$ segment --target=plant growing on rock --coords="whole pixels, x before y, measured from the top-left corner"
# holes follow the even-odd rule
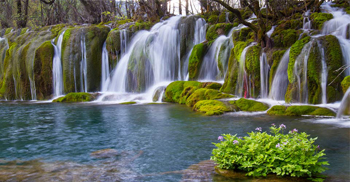
[[[213,143],[217,148],[212,151],[213,156],[210,158],[218,164],[217,167],[222,169],[242,171],[246,172],[246,176],[265,176],[269,174],[275,174],[279,176],[308,177],[315,181],[323,181],[323,179],[316,176],[328,169],[323,165],[329,165],[327,161],[324,162],[325,150],[320,150],[319,146],[314,144],[317,138],[307,138],[310,136],[304,132],[298,133],[298,129],[294,129],[285,135],[286,126],[282,124],[277,128],[274,124],[270,127],[271,135],[266,132],[262,132],[262,128],[258,127],[255,132],[248,133],[248,135],[242,138],[235,135],[225,134],[223,136],[219,136],[220,143]]]

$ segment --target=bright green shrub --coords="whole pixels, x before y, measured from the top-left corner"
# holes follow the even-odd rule
[[[217,167],[222,169],[244,171],[247,176],[265,176],[271,173],[281,176],[304,177],[312,178],[316,181],[321,181],[324,180],[315,176],[321,173],[327,169],[324,165],[329,165],[327,161],[324,161],[325,149],[321,150],[314,143],[317,138],[312,138],[308,139],[309,135],[304,132],[299,133],[295,128],[287,134],[283,134],[283,130],[287,127],[282,124],[277,128],[274,124],[270,128],[272,135],[262,131],[261,127],[256,128],[257,132],[248,133],[248,136],[242,138],[235,135],[225,134],[223,136],[219,136],[220,143],[213,143],[217,148],[212,151],[213,156],[210,158],[218,164]]]

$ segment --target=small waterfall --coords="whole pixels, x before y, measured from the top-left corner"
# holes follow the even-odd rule
[[[284,54],[279,64],[274,77],[271,87],[270,95],[268,96],[272,99],[277,100],[284,100],[285,98],[285,94],[289,83],[288,78],[288,74],[287,72],[289,60],[290,48],[284,53]]]
[[[319,41],[317,41],[318,47],[321,54],[322,73],[321,74],[321,82],[322,98],[322,104],[326,104],[327,102],[327,84],[328,72],[327,65],[325,60],[325,56],[324,49]]]
[[[237,96],[242,97],[248,97],[249,92],[250,94],[249,83],[249,79],[246,72],[245,67],[246,54],[249,48],[255,45],[256,45],[256,43],[252,43],[252,44],[244,48],[243,53],[242,51],[241,56],[239,62],[239,69],[237,82],[236,86],[236,90],[235,92]]]
[[[350,15],[347,14],[341,9],[331,7],[331,3],[325,3],[321,6],[324,11],[332,14],[334,18],[324,23],[322,31],[322,34],[326,35],[330,34],[335,35],[338,39],[339,40],[343,55],[344,63],[346,66],[350,66],[350,53],[349,49],[350,45]],[[350,68],[346,68],[345,75],[350,75]]]
[[[120,31],[120,45],[121,57],[126,53],[127,49],[128,38],[128,34],[127,29],[123,29],[121,30]]]
[[[267,53],[263,52],[260,57],[260,70],[261,88],[261,98],[266,98],[268,97],[269,85],[269,77],[270,67],[268,63],[267,62],[266,54]]]
[[[277,26],[272,26],[272,28],[265,34],[270,38],[276,27]]]
[[[305,44],[301,52],[296,59],[295,62],[293,73],[296,78],[297,78],[299,94],[299,98],[300,102],[304,103],[308,103],[308,94],[307,75],[307,66],[310,53],[312,47],[313,41],[308,42],[310,43]]]
[[[342,100],[338,111],[337,114],[336,118],[341,119],[339,118],[343,118],[342,117],[346,111],[346,110],[350,108],[349,106],[350,104],[350,88],[348,88],[348,89],[344,95]]]
[[[231,12],[226,12],[225,16],[226,15],[225,19],[226,17],[226,23],[231,23],[229,19],[229,13]]]
[[[81,92],[87,92],[87,69],[86,52],[86,48],[85,37],[83,34],[83,38],[81,40],[81,51],[82,59],[80,63],[80,74]]]
[[[311,22],[309,17],[310,15],[310,10],[306,11],[308,12],[305,12],[303,16],[304,16],[303,19],[303,31],[305,32],[310,30],[311,28]]]
[[[101,87],[101,91],[106,93],[108,85],[110,81],[110,76],[109,65],[108,52],[106,48],[106,41],[103,46],[102,55],[102,70]]]
[[[59,97],[57,96],[63,95],[63,76],[61,59],[61,55],[63,36],[65,32],[66,31],[63,31],[58,38],[57,43],[57,47],[54,43],[54,39],[52,40],[52,44],[54,47],[53,69],[52,71],[53,73],[53,83],[54,93],[54,97]]]

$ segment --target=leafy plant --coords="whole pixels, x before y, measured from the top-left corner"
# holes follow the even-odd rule
[[[311,178],[315,181],[322,181],[324,180],[315,176],[328,169],[323,165],[329,165],[328,162],[323,160],[325,155],[324,150],[320,150],[319,146],[313,144],[317,138],[312,138],[308,139],[309,135],[304,132],[298,133],[298,129],[294,129],[287,134],[282,134],[287,127],[282,123],[278,128],[273,124],[270,128],[271,134],[262,131],[261,127],[256,128],[256,132],[248,133],[248,136],[242,138],[235,135],[225,134],[223,136],[219,136],[220,143],[213,143],[217,148],[213,150],[211,159],[215,161],[221,169],[235,170],[247,172],[246,176],[265,176],[271,173],[282,176],[303,177],[307,177]]]

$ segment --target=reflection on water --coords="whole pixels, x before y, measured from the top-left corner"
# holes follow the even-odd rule
[[[179,181],[183,178],[184,172],[190,166],[209,159],[218,135],[225,133],[237,134],[242,136],[260,126],[265,130],[273,123],[279,124],[283,123],[290,129],[297,128],[300,132],[305,131],[313,137],[318,137],[317,144],[326,149],[327,158],[330,163],[329,169],[326,174],[340,180],[350,179],[350,128],[333,124],[328,119],[325,125],[320,119],[293,117],[273,117],[259,114],[253,115],[240,114],[236,115],[229,114],[221,116],[208,117],[201,114],[193,112],[188,107],[170,104],[160,105],[111,105],[46,103],[38,104],[15,102],[1,102],[0,107],[0,160],[0,182],[4,176],[17,176],[27,179],[64,179],[76,179],[80,181],[95,179],[102,181],[116,180],[131,181]],[[110,148],[121,153],[116,158],[98,159],[90,155],[94,151]],[[227,181],[227,178],[209,176],[210,180],[217,181]]]

